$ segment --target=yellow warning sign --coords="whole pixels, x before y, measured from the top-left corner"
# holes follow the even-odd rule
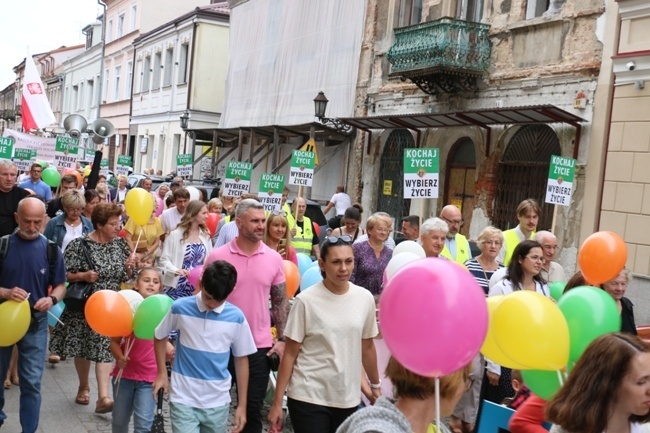
[[[383,185],[383,195],[392,195],[392,180],[384,180]]]
[[[299,148],[300,151],[304,151],[313,152],[315,155],[315,165],[319,165],[319,156],[318,158],[317,148],[315,140],[311,137],[304,145]]]

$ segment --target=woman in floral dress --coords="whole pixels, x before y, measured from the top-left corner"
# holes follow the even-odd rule
[[[159,262],[160,269],[163,273],[163,284],[167,295],[174,299],[192,295],[195,289],[188,280],[189,273],[194,267],[202,265],[212,249],[212,245],[209,232],[205,223],[208,213],[205,203],[198,200],[193,200],[189,204],[178,226],[165,240],[162,255]]]
[[[93,209],[92,222],[95,230],[84,236],[74,239],[68,244],[64,254],[68,282],[84,281],[93,284],[93,293],[100,290],[120,291],[120,285],[132,277],[136,259],[131,253],[125,240],[119,237],[122,210],[117,204],[101,203]],[[65,309],[60,319],[66,326],[57,325],[53,331],[50,346],[51,351],[65,358],[74,358],[79,381],[78,391],[75,403],[88,406],[90,399],[89,374],[91,362],[95,362],[95,371],[98,389],[98,397],[95,413],[106,413],[112,411],[113,403],[109,395],[109,376],[112,366],[113,357],[110,351],[110,338],[98,334],[90,328],[82,312]],[[93,262],[90,266],[83,250],[84,243]]]

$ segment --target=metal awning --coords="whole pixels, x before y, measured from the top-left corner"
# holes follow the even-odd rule
[[[586,120],[553,105],[544,105],[498,108],[457,112],[406,114],[365,117],[341,118],[341,121],[359,129],[369,132],[378,129],[389,129],[404,128],[415,130],[419,136],[420,129],[470,126],[478,126],[486,130],[487,134],[486,154],[489,154],[491,125],[529,124],[566,123],[576,128],[576,135],[574,153],[574,157],[577,157],[581,128],[580,124]]]

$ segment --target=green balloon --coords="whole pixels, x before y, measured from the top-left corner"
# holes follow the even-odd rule
[[[552,298],[558,301],[562,295],[567,283],[559,281],[555,281],[557,282],[553,282],[549,283],[550,295],[551,293]]]
[[[156,328],[167,314],[171,307],[173,301],[168,295],[158,294],[146,298],[139,305],[134,315],[133,326],[135,336],[141,339],[150,340],[154,339],[154,333]]]
[[[569,357],[570,363],[577,361],[590,343],[599,336],[609,333],[621,331],[621,318],[616,304],[612,297],[602,289],[588,286],[581,286],[572,289],[563,295],[558,302],[558,306],[566,319],[570,336],[570,350]]]
[[[558,377],[558,371],[532,370],[523,370],[521,371],[525,385],[535,394],[545,400],[550,400],[561,387],[560,381]]]
[[[37,162],[42,168],[46,168],[48,167],[48,163],[44,161],[37,161]]]
[[[56,169],[52,167],[48,167],[43,170],[42,175],[42,179],[45,183],[51,187],[58,187],[61,179],[60,175]]]

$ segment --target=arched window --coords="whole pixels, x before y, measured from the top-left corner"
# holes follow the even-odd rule
[[[410,199],[403,199],[403,156],[405,148],[412,148],[416,147],[412,134],[407,129],[396,129],[391,132],[384,147],[381,159],[378,190],[377,211],[381,211],[386,212],[395,218],[395,223],[396,227],[400,227],[400,219],[409,214],[410,206]]]
[[[467,137],[463,137],[453,145],[447,159],[446,170],[445,195],[444,205],[451,204],[457,206],[461,211],[464,223],[460,230],[463,235],[468,235],[472,215],[475,204],[476,151],[473,141]]]

